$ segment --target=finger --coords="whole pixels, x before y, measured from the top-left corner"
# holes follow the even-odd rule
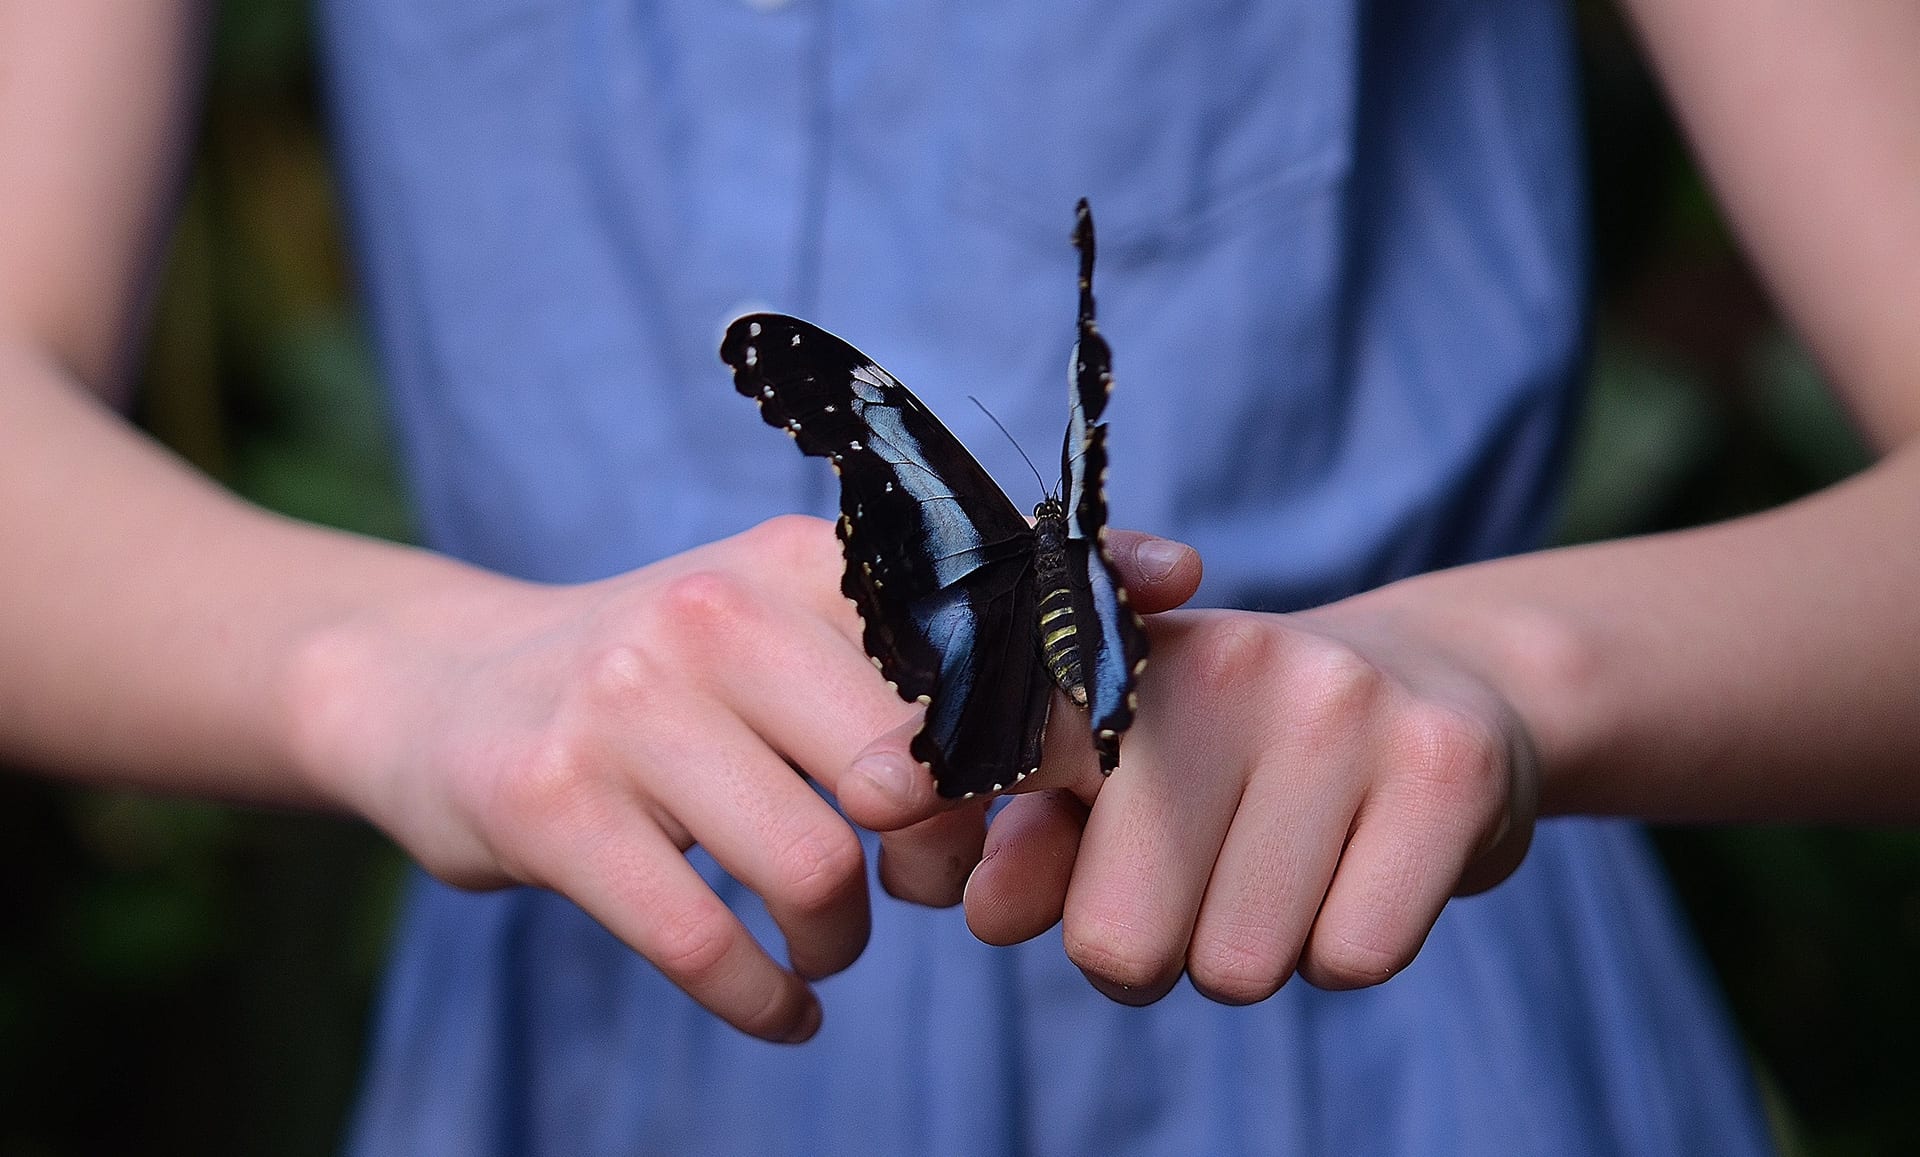
[[[1198,992],[1224,1004],[1250,1004],[1270,997],[1291,977],[1339,861],[1357,804],[1358,788],[1337,790],[1345,776],[1326,776],[1327,767],[1352,761],[1352,749],[1309,751],[1295,749],[1282,752],[1252,775],[1223,844],[1194,929],[1187,959],[1188,974]],[[1316,762],[1318,774],[1311,779],[1303,773]]]
[[[1156,613],[1179,606],[1194,595],[1202,578],[1202,561],[1197,551],[1183,543],[1135,531],[1110,528],[1104,543],[1108,555],[1114,563],[1132,606],[1141,613]]]
[[[890,830],[914,824],[946,809],[952,802],[940,798],[926,769],[908,750],[924,714],[921,706],[904,703],[875,670],[875,665],[859,646],[857,619],[850,635],[837,617],[781,615],[776,608],[726,578],[704,575],[680,580],[674,591],[681,619],[696,623],[684,643],[704,650],[704,690],[733,709],[771,747],[836,795],[855,822],[874,830]]]
[[[1402,771],[1364,801],[1320,912],[1315,920],[1300,966],[1301,975],[1318,988],[1349,989],[1383,983],[1411,962],[1472,861],[1506,834],[1506,770],[1493,736],[1479,737],[1455,718],[1436,727],[1415,719],[1398,721],[1397,732],[1418,737],[1413,743],[1393,742],[1385,749]],[[1445,712],[1433,712],[1426,719],[1448,720]]]
[[[844,771],[831,777],[834,794],[850,819],[872,831],[888,832],[916,824],[953,806],[953,801],[940,797],[930,771],[910,754],[910,743],[923,724],[924,712],[916,707],[858,752]]]
[[[1024,795],[1008,800],[988,828],[982,858],[965,885],[966,920],[972,933],[985,943],[1002,946],[1023,942],[1047,931],[1061,920],[1088,808],[1069,792],[1057,791]]]
[[[863,852],[853,828],[740,721],[721,717],[695,724],[692,720],[650,754],[656,765],[674,770],[671,782],[653,786],[660,805],[733,876],[763,898],[786,939],[791,967],[802,976],[817,978],[842,970],[860,955],[871,931]]]
[[[1067,954],[1101,992],[1123,1003],[1149,1003],[1162,997],[1179,977],[1209,876],[1230,824],[1244,782],[1229,750],[1220,745],[1209,714],[1195,713],[1170,733],[1163,725],[1141,728],[1124,775],[1116,773],[1101,789],[1081,839],[1064,908],[1063,933]]]
[[[1041,765],[1037,771],[1007,790],[1006,795],[1042,794],[1052,791],[1068,791],[1089,807],[1099,794],[1108,777],[1103,773],[1090,734],[1086,709],[1075,706],[1063,693],[1055,690],[1046,726]],[[1126,762],[1130,769],[1134,762],[1134,747],[1127,747]],[[1140,696],[1145,700],[1149,693],[1143,689]]]
[[[985,811],[988,801],[976,798],[905,829],[882,834],[879,876],[884,889],[896,898],[931,907],[942,908],[961,903],[969,873],[980,860],[986,832]]]
[[[1139,707],[1133,727],[1122,741],[1121,765],[1111,777],[1103,773],[1090,737],[1088,714],[1057,692],[1048,721],[1041,768],[1010,790],[1009,794],[1067,790],[1091,807],[1111,778],[1127,778],[1142,759],[1149,735],[1162,726],[1191,730],[1192,718],[1182,718],[1183,705],[1198,700],[1206,707],[1212,686],[1196,689],[1190,671],[1185,675],[1174,674],[1191,664],[1191,642],[1205,637],[1211,625],[1220,620],[1220,613],[1188,611],[1157,615],[1149,625],[1157,658],[1148,665],[1138,688]],[[1258,674],[1247,664],[1241,664],[1243,671],[1216,680],[1224,699],[1239,699],[1248,693],[1240,674]]]
[[[701,878],[662,831],[636,814],[615,815],[631,806],[622,802],[599,822],[582,825],[565,855],[557,856],[543,882],[569,897],[704,1007],[742,1031],[769,1041],[795,1043],[811,1038],[822,1020],[820,1005],[805,980],[776,963]]]
[[[1370,801],[1357,819],[1353,837],[1343,854],[1298,966],[1302,976],[1317,987],[1339,991],[1384,983],[1413,959],[1452,892],[1467,859],[1463,848],[1427,828],[1399,804]]]

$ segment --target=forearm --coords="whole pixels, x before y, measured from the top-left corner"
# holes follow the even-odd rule
[[[15,342],[0,347],[0,543],[6,543],[0,579],[0,760],[63,775],[224,797],[299,804],[328,803],[334,789],[305,773],[292,750],[300,708],[291,689],[302,654],[329,626],[385,605],[431,601],[428,594],[500,581],[427,554],[283,520],[230,497],[129,427],[75,383],[46,355]]]
[[[1472,660],[1520,711],[1541,748],[1543,808],[1691,819],[1914,820],[1920,816],[1920,514],[1920,203],[1920,70],[1920,8],[1893,0],[1826,6],[1766,0],[1625,0],[1678,113],[1754,262],[1872,440],[1893,453],[1877,467],[1843,485],[1776,511],[1686,532],[1529,556],[1422,578],[1378,594],[1418,632],[1433,630]]]
[[[1461,657],[1515,706],[1540,750],[1542,811],[1623,814],[1670,820],[1769,820],[1912,821],[1920,818],[1920,508],[1920,446],[1913,446],[1845,484],[1778,510],[1688,531],[1521,556],[1414,578],[1329,609],[1340,616],[1365,608]]]
[[[1908,0],[1856,0],[1841,4],[1810,4],[1787,0],[1624,0],[1729,220],[1773,294],[1877,446],[1887,450],[1920,433],[1920,174],[1920,9]]]

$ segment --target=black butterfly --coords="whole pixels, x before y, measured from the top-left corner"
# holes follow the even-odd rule
[[[841,587],[863,616],[865,649],[901,697],[927,705],[927,717],[910,750],[932,770],[940,795],[957,798],[1002,790],[1037,769],[1054,684],[1089,712],[1103,772],[1117,766],[1119,741],[1134,717],[1136,678],[1145,665],[1147,639],[1105,552],[1105,425],[1099,421],[1111,390],[1110,349],[1095,324],[1091,279],[1095,253],[1092,217],[1082,199],[1073,240],[1080,252],[1078,337],[1070,365],[1070,415],[1062,452],[1062,492],[1039,503],[1032,527],[981,466],[907,388],[848,343],[796,317],[762,313],[733,321],[720,348],[740,393],[757,400],[764,421],[790,434],[805,454],[828,458],[841,480],[840,534],[847,563]]]

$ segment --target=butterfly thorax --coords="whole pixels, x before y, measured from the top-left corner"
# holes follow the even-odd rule
[[[1070,584],[1067,557],[1068,534],[1065,508],[1059,500],[1049,497],[1035,508],[1035,589],[1037,596],[1036,640],[1045,664],[1055,682],[1077,706],[1086,707],[1088,699],[1077,643],[1073,593]]]

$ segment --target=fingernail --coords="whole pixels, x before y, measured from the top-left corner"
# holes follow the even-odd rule
[[[852,773],[867,778],[883,796],[896,803],[904,804],[911,801],[914,787],[913,776],[920,773],[917,766],[895,754],[870,754],[861,758],[850,769]]]
[[[1154,538],[1141,542],[1136,548],[1135,561],[1143,576],[1151,582],[1165,581],[1191,548],[1169,540]]]

